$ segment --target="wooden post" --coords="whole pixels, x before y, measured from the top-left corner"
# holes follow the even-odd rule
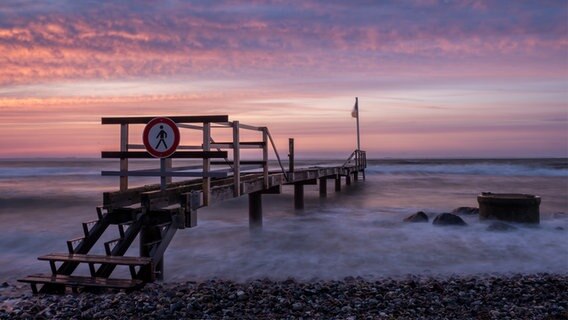
[[[167,171],[171,171],[172,167],[172,158],[166,158],[165,161],[165,170]],[[167,176],[165,179],[165,183],[168,184],[172,183],[172,176]]]
[[[165,175],[166,171],[166,159],[164,158],[160,158],[160,174],[161,172],[160,181],[160,188],[163,192],[166,188],[167,180]]]
[[[298,183],[294,184],[294,201],[295,209],[303,209],[304,207],[304,185],[301,183]]]
[[[293,138],[289,138],[289,172],[294,172],[294,140]]]
[[[128,143],[129,127],[127,123],[125,123],[120,125],[120,152],[128,152]],[[128,188],[128,177],[128,175],[120,176],[119,187],[120,185],[120,191],[126,191]],[[120,158],[120,171],[128,171],[128,158]]]
[[[150,252],[151,246],[147,244],[149,244],[161,240],[161,231],[159,227],[151,226],[143,226],[140,231],[139,239],[140,245],[140,257],[150,257]],[[151,270],[151,272],[157,272],[156,279],[159,280],[163,280],[164,274],[164,258],[162,258],[160,262],[155,266],[155,270]],[[148,277],[150,277],[153,275],[149,274]]]
[[[267,127],[263,127],[262,129],[263,139],[263,172],[264,188],[267,189],[269,188],[268,169],[268,136]]]
[[[240,197],[240,140],[239,121],[233,121],[233,169],[234,197]]]
[[[351,185],[351,174],[349,173],[345,176],[346,180],[346,184],[347,186]]]
[[[203,158],[203,182],[202,186],[203,194],[203,202],[206,207],[210,204],[210,194],[211,178],[209,177],[210,167],[210,158]],[[210,151],[211,131],[211,123],[206,121],[203,125],[203,151]]]
[[[341,191],[341,178],[340,174],[337,174],[335,178],[335,191],[337,192]]]
[[[362,170],[362,175],[364,181],[366,179],[365,174],[365,169],[367,166],[366,152],[362,152],[363,163]]]
[[[358,181],[358,171],[356,171],[352,174],[354,175],[354,180],[357,181]]]
[[[256,230],[262,227],[262,192],[254,192],[248,194],[249,202],[249,228],[252,230]]]
[[[319,193],[320,197],[325,198],[327,195],[327,178],[323,177],[321,178],[319,178]]]
[[[189,228],[197,226],[197,210],[200,206],[201,201],[201,197],[200,192],[193,191],[189,194],[184,195],[185,199],[182,200],[185,201],[185,227]]]

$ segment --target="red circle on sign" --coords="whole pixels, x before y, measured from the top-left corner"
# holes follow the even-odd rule
[[[143,132],[143,142],[146,149],[152,156],[159,158],[167,158],[175,152],[180,142],[180,132],[175,122],[168,118],[157,117],[151,120],[146,126]],[[168,138],[167,130],[173,137]],[[157,135],[154,135],[158,129],[158,125],[160,130]],[[163,150],[160,150],[160,146],[164,146]],[[164,126],[167,126],[166,130],[163,130]],[[168,140],[166,143],[166,137]]]

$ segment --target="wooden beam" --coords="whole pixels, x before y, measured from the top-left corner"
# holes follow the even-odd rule
[[[128,152],[129,128],[128,124],[121,124],[120,133],[120,152]],[[122,192],[128,189],[128,176],[120,176],[119,183],[119,187]],[[128,171],[128,158],[120,158],[120,171]]]
[[[262,131],[262,128],[252,126],[243,124],[239,124],[239,128],[248,130],[257,131]]]
[[[341,191],[341,177],[339,174],[335,176],[335,191],[337,192]]]
[[[295,168],[294,167],[294,140],[293,138],[289,138],[289,155],[288,153],[289,161],[289,172],[293,173]]]
[[[324,176],[323,178],[319,178],[319,193],[320,197],[325,198],[327,195],[327,180]]]
[[[264,127],[262,132],[263,138],[263,163],[264,161],[263,167],[264,183],[264,187],[267,188],[269,187],[268,174],[269,174],[268,165],[268,128]]]
[[[228,122],[229,116],[227,115],[207,115],[203,116],[161,116],[165,118],[168,118],[177,123],[195,123],[218,122]],[[160,116],[152,116],[148,117],[103,117],[100,122],[104,125],[109,124],[145,124],[149,122],[153,119]]]
[[[228,173],[223,171],[209,171],[209,173],[201,172],[194,172],[172,171],[168,171],[164,172],[157,170],[152,171],[146,170],[142,170],[140,171],[101,171],[101,176],[123,176],[125,175],[135,177],[133,176],[144,177],[200,177],[223,178],[228,177]],[[122,191],[128,191],[127,189]]]
[[[203,124],[203,152],[210,152],[211,136],[211,123],[208,122]],[[211,186],[211,178],[205,177],[202,184],[203,196],[203,202],[205,206],[209,205]],[[203,172],[208,174],[211,168],[210,159],[203,157]],[[227,153],[225,150],[225,154],[223,158],[227,158]]]
[[[269,188],[265,190],[260,191],[260,193],[265,194],[281,194],[281,185],[276,185],[274,186]]]
[[[248,194],[249,204],[249,228],[252,230],[258,229],[262,227],[262,196],[261,192],[256,192]]]
[[[170,156],[169,158],[185,158],[198,159],[221,158],[227,158],[227,151],[178,151]],[[129,158],[150,159],[154,159],[154,157],[148,153],[143,151],[132,151],[128,152],[112,151],[101,151],[101,158]]]
[[[233,182],[234,186],[233,195],[236,197],[240,196],[240,174],[241,170],[240,165],[241,165],[240,161],[240,147],[241,143],[240,140],[239,121],[235,121],[232,123],[233,127],[233,160],[234,164],[233,171],[233,176],[234,180]]]
[[[296,183],[298,184],[294,184],[294,205],[295,209],[303,209],[304,207],[304,185],[301,183]]]
[[[254,161],[247,160],[243,161],[240,161],[240,164],[243,165],[258,165],[262,166],[266,164],[266,162],[264,161]],[[211,165],[231,165],[236,163],[233,161],[211,161]]]

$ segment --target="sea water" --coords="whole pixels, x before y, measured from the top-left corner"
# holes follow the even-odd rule
[[[294,210],[292,186],[284,186],[282,195],[263,195],[263,232],[251,234],[248,225],[248,201],[245,196],[198,210],[198,227],[178,231],[165,254],[165,281],[201,280],[215,278],[243,281],[258,278],[284,279],[291,277],[301,280],[324,279],[341,279],[348,276],[360,276],[365,278],[396,277],[410,274],[438,276],[489,273],[530,273],[545,272],[566,274],[568,270],[568,159],[460,160],[369,160],[365,181],[359,180],[335,193],[333,180],[328,181],[328,198],[320,199],[317,186],[305,186],[305,210]],[[29,274],[50,272],[46,261],[37,261],[37,256],[53,252],[66,252],[66,240],[82,235],[81,222],[96,219],[95,207],[102,203],[102,192],[115,190],[118,184],[117,177],[101,177],[100,170],[116,170],[116,162],[82,159],[0,160],[0,281],[10,281]],[[463,206],[477,206],[476,196],[485,191],[494,192],[535,194],[541,197],[541,224],[533,227],[518,225],[516,230],[507,232],[492,232],[475,216],[463,216],[468,227],[440,227],[432,225],[431,221],[436,215]],[[403,219],[418,211],[424,211],[430,216],[430,223],[403,223]],[[324,166],[331,161],[303,161],[302,166]],[[103,240],[115,238],[117,232],[112,225],[104,235]],[[92,251],[101,255],[105,251],[100,241]],[[138,255],[136,241],[126,255]],[[134,181],[140,184],[156,182],[147,180]]]

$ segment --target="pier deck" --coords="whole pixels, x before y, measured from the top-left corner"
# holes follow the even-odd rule
[[[129,125],[145,124],[156,119],[151,117],[103,118],[101,123],[120,125],[120,151],[102,151],[102,157],[120,159],[119,171],[103,171],[102,175],[119,177],[119,190],[103,193],[103,205],[97,208],[97,219],[83,223],[83,235],[68,241],[68,253],[47,255],[39,258],[50,262],[51,273],[31,276],[18,281],[30,283],[34,292],[38,292],[36,285],[42,284],[41,293],[63,293],[67,286],[75,291],[79,288],[101,287],[125,289],[129,290],[137,288],[142,284],[163,278],[163,255],[178,230],[197,226],[197,209],[237,197],[249,196],[249,226],[254,231],[262,227],[262,194],[280,194],[284,186],[294,186],[294,208],[302,209],[304,205],[304,185],[319,185],[320,198],[327,195],[327,180],[335,180],[335,191],[340,191],[343,179],[348,186],[361,175],[365,178],[366,152],[356,149],[342,165],[299,168],[294,167],[294,140],[289,139],[288,170],[284,167],[268,128],[244,125],[236,121],[229,122],[228,116],[190,116],[185,117],[169,117],[179,128],[201,131],[202,144],[177,146],[177,151],[166,158],[155,158],[147,152],[134,150],[144,149],[144,145],[129,143]],[[104,242],[106,257],[88,254],[111,224],[117,226],[119,238]],[[129,186],[129,177],[159,177],[161,183],[135,187]],[[161,164],[158,169],[135,169],[128,159],[147,159]],[[230,129],[231,142],[215,142],[211,133],[213,129]],[[116,267],[121,265],[130,267],[131,279],[109,279]],[[92,276],[83,278],[71,275],[82,262],[88,264]],[[137,237],[139,241],[140,258],[123,256]],[[241,160],[242,148],[260,153],[258,160]],[[260,139],[252,141],[240,141],[243,129],[261,135]],[[269,170],[269,146],[271,146],[280,170]],[[173,160],[180,162],[194,159],[192,163],[174,166]],[[172,182],[172,177],[181,177],[187,180]],[[198,165],[194,164],[196,158],[203,162]],[[54,264],[60,262],[59,268]]]

